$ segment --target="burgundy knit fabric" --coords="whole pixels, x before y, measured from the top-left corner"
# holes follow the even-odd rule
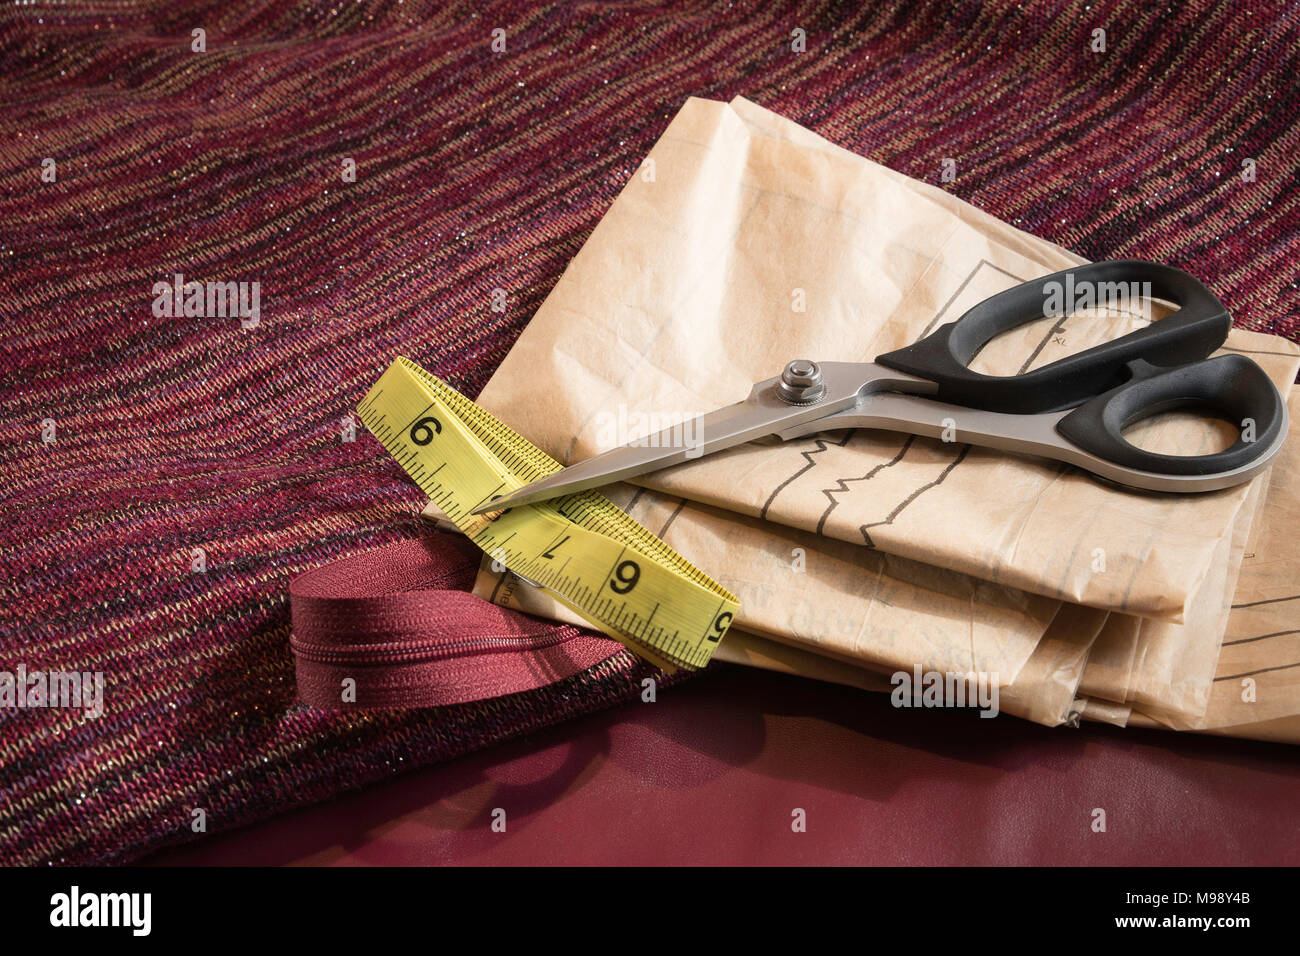
[[[551,687],[482,704],[378,715],[318,711],[295,703],[287,584],[292,576],[339,557],[422,534],[419,492],[364,431],[348,442],[353,406],[399,351],[473,396],[686,96],[746,96],[898,171],[938,184],[948,158],[958,174],[945,188],[1022,228],[1094,258],[1129,256],[1161,260],[1201,276],[1246,327],[1297,335],[1300,12],[1294,4],[1199,0],[1162,7],[1132,2],[694,3],[161,2],[90,2],[0,5],[0,668],[103,670],[107,684],[102,718],[43,708],[0,712],[0,859],[9,862],[119,861],[193,835],[194,809],[204,809],[209,830],[230,827],[636,695],[646,671],[624,654]],[[155,313],[156,282],[258,282],[260,321]]]

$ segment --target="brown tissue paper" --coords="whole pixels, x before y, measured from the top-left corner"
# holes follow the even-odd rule
[[[876,689],[897,669],[996,673],[1005,710],[1040,722],[1153,720],[1184,728],[1230,716],[1218,650],[1224,627],[1248,630],[1271,616],[1259,602],[1226,615],[1225,595],[1253,580],[1248,536],[1265,480],[1201,496],[1153,495],[1116,489],[1064,465],[954,443],[859,429],[770,445],[746,445],[646,476],[610,494],[645,525],[741,598],[741,616],[717,656]],[[480,396],[478,402],[559,460],[569,463],[741,398],[793,358],[861,362],[915,340],[1001,289],[1084,261],[1059,247],[1014,229],[943,192],[854,155],[741,98],[728,104],[689,99],[570,265]],[[989,343],[972,367],[990,374],[1014,374],[1125,333],[1165,314],[1094,309],[1031,324]],[[1152,449],[1187,454],[1205,450],[1221,437],[1213,423],[1175,415],[1145,424],[1132,439]],[[1285,393],[1300,367],[1300,349],[1278,337],[1234,330],[1226,349],[1250,354]],[[484,572],[475,593],[563,620],[569,612],[512,577]],[[1296,506],[1285,487],[1271,492],[1269,508]],[[1224,648],[1248,668],[1259,664],[1240,644]],[[1261,545],[1285,547],[1285,542],[1259,533]],[[1285,704],[1259,714],[1290,716]]]

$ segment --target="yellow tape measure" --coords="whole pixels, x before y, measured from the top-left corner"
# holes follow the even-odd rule
[[[550,501],[471,516],[470,509],[560,469],[561,465],[480,407],[408,359],[398,357],[358,405],[360,419],[438,507],[475,544],[514,573],[548,589],[562,603],[635,652],[661,666],[704,667],[740,608],[737,598],[701,572],[598,492],[588,491]]]

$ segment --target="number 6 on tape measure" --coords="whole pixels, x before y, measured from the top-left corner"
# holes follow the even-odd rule
[[[641,656],[661,666],[704,667],[738,612],[739,601],[595,490],[542,502],[473,516],[470,510],[560,469],[561,465],[481,408],[410,360],[398,357],[357,407],[361,420],[440,510],[485,553],[513,572],[549,590],[561,602]]]

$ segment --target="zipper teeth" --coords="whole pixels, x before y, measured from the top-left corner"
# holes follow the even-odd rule
[[[474,640],[395,643],[372,645],[336,646],[307,643],[291,639],[291,648],[294,654],[310,661],[321,663],[353,663],[357,664],[424,661],[471,654],[477,651],[500,649],[542,649],[571,639],[575,635],[551,634],[541,638],[522,637],[483,638]]]

